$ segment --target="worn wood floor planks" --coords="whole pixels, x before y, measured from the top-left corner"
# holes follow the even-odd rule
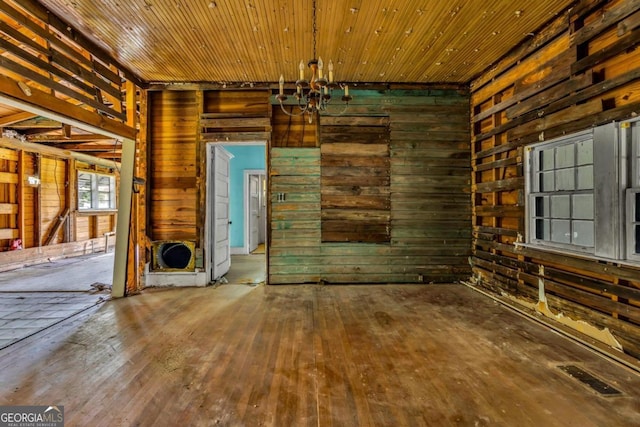
[[[118,426],[449,426],[539,426],[640,425],[640,377],[460,285],[336,286],[262,286],[226,285],[220,287],[148,291],[134,297],[112,301],[0,351],[0,405],[53,404],[65,405],[67,425]],[[563,364],[575,364],[622,391],[622,397],[603,397],[556,367]]]

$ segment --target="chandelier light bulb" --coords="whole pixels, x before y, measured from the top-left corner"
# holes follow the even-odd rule
[[[328,64],[329,78],[329,83],[333,83],[334,82],[333,69],[333,64],[331,60],[330,60]]]

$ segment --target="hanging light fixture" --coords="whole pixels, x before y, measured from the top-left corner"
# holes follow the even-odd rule
[[[317,35],[316,16],[316,0],[313,0],[312,6],[313,16],[313,58],[308,63],[308,67],[311,71],[311,76],[309,80],[305,80],[305,70],[304,61],[301,60],[299,64],[299,79],[295,82],[296,88],[296,92],[293,96],[297,99],[300,112],[296,114],[286,110],[283,104],[288,98],[284,93],[284,85],[285,81],[283,75],[280,76],[279,83],[279,92],[276,98],[279,101],[282,111],[289,116],[298,116],[308,113],[309,123],[312,123],[313,117],[317,112],[326,110],[328,105],[332,99],[333,89],[340,88],[344,90],[344,94],[341,98],[345,105],[344,109],[341,114],[348,108],[349,101],[353,100],[349,93],[349,89],[348,85],[334,82],[333,65],[332,60],[327,64],[328,72],[328,78],[324,74],[324,64],[321,58],[316,55],[316,39]]]

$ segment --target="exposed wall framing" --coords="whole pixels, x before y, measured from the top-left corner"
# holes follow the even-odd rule
[[[101,212],[97,211],[81,212],[77,210],[76,178],[78,169],[117,175],[117,170],[113,162],[96,159],[97,165],[78,160],[60,150],[43,147],[41,151],[34,143],[20,150],[21,142],[3,138],[0,142],[0,250],[1,270],[16,268],[53,258],[80,255],[107,250],[114,242],[112,237],[115,226],[116,211]],[[20,239],[22,250],[10,250],[14,239]],[[51,248],[44,251],[44,247]]]
[[[514,245],[525,235],[525,207],[523,149],[527,145],[614,121],[628,119],[640,113],[640,18],[640,3],[632,1],[589,1],[585,0],[552,22],[529,42],[515,50],[472,84],[473,244],[473,268],[475,279],[483,286],[533,302],[538,302],[540,280],[544,281],[545,296],[551,310],[609,329],[627,352],[640,358],[640,269],[608,262],[601,262]]]
[[[124,77],[141,85],[137,77],[127,71],[97,47],[35,1],[29,0],[18,0],[11,2],[0,2],[0,30],[4,36],[0,42],[3,54],[0,60],[0,66],[7,76],[17,81],[22,81],[24,85],[50,93],[73,104],[83,106],[123,121],[127,118],[124,109],[123,89]]]

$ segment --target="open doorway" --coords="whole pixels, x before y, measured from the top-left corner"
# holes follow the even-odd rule
[[[246,249],[246,254],[265,254],[266,232],[266,175],[265,170],[244,170],[244,196],[245,226],[244,241]]]
[[[208,216],[209,228],[220,236],[228,235],[230,260],[229,267],[222,276],[212,277],[212,282],[221,281],[236,284],[258,284],[266,281],[266,229],[267,225],[266,212],[266,142],[247,142],[241,143],[213,145],[223,148],[229,155],[228,172],[228,198],[225,202],[228,206],[228,214],[223,215],[226,221],[211,222],[216,217],[221,216],[214,213]],[[216,251],[221,251],[209,243],[212,261],[216,259]],[[209,181],[213,187],[223,185],[219,179],[213,179],[211,174]],[[221,203],[209,205],[210,210],[220,209]],[[216,188],[210,188],[211,194],[220,193]],[[216,241],[217,237],[212,237],[211,243]],[[223,225],[226,230],[220,230]]]
[[[261,143],[252,143],[225,145],[225,147],[234,157],[231,161],[230,219],[232,223],[230,227],[232,263],[226,278],[229,283],[255,285],[266,281],[266,254],[264,248],[266,241],[266,143]]]

